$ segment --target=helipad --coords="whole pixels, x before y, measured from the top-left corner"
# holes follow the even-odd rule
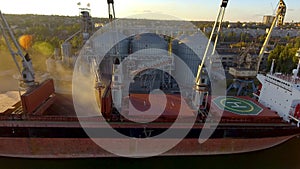
[[[224,110],[235,114],[242,115],[257,115],[263,111],[263,108],[253,102],[252,101],[240,98],[227,96],[220,96],[214,99],[213,100],[214,104],[220,109],[224,109]]]

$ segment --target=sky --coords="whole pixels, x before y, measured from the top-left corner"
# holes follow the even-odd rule
[[[114,0],[115,4],[116,17],[119,18],[128,17],[134,15],[152,12],[153,13],[165,14],[186,20],[215,20],[218,10],[220,6],[221,0]],[[88,6],[86,4],[90,3],[91,13],[92,17],[107,17],[108,13],[107,0],[59,0],[61,1],[53,0],[0,0],[0,9],[2,13],[15,14],[32,14],[55,15],[60,15],[75,16],[79,15],[79,7],[84,8]],[[229,0],[229,1],[224,20],[229,21],[244,21],[248,22],[250,21],[261,22],[264,15],[270,15],[274,14],[275,9],[279,0]],[[287,7],[286,21],[291,22],[300,22],[300,0],[285,0]],[[76,5],[81,1],[81,6]]]

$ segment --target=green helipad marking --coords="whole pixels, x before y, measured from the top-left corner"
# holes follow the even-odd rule
[[[249,100],[244,99],[235,97],[229,97],[231,96],[226,97],[224,96],[220,96],[216,98],[213,101],[219,108],[232,113],[240,115],[257,115],[262,112],[263,109],[261,107]]]

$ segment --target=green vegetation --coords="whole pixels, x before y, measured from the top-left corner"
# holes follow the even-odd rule
[[[4,15],[14,32],[17,39],[23,35],[28,35],[32,36],[32,41],[30,47],[28,47],[27,51],[30,55],[33,61],[34,68],[38,70],[45,71],[45,61],[47,58],[52,56],[55,48],[60,48],[61,44],[68,38],[79,30],[81,29],[81,18],[77,16],[76,17],[64,16],[59,16],[53,15],[51,16],[27,14],[29,15]],[[283,46],[277,45],[274,51],[272,51],[268,60],[270,68],[272,59],[276,59],[276,71],[288,72],[295,67],[297,60],[294,56],[296,51],[300,46],[300,37],[296,38],[292,38],[288,36],[284,39],[271,39],[270,44],[284,44],[289,43],[289,45]],[[245,32],[238,34],[233,31],[226,33],[220,31],[219,42],[230,45],[233,47],[240,48],[248,46],[254,42],[257,45],[262,44],[265,38],[265,34],[257,38],[253,38],[249,33]],[[0,35],[0,70],[15,69],[16,68],[10,55],[5,42],[1,34]],[[225,22],[222,24],[223,28],[234,27],[255,29],[259,27],[254,23],[242,24],[244,23],[233,23]],[[80,49],[83,40],[81,36],[76,36],[68,42],[70,42],[74,53]],[[213,26],[214,22],[208,21],[193,21],[192,23],[201,30],[208,28]],[[93,18],[93,23],[107,23],[109,19],[99,18]],[[210,32],[206,32],[206,36],[210,36]]]
[[[41,41],[39,42],[35,42],[33,46],[32,47],[34,51],[45,56],[50,56],[53,52],[54,50],[53,45],[48,42],[43,41],[43,42]]]
[[[28,52],[33,61],[33,65],[35,70],[40,71],[45,71],[46,69],[45,62],[47,58],[52,56],[55,48],[60,48],[61,44],[69,37],[81,29],[81,17],[58,16],[34,15],[30,14],[26,15],[18,15],[4,14],[5,17],[12,29],[17,40],[23,35],[28,35],[32,36],[32,40],[31,45],[26,52]],[[11,57],[4,39],[0,32],[0,70],[17,69]],[[82,37],[75,37],[69,41],[72,45],[73,51],[76,51],[80,49],[82,42]],[[105,23],[106,19],[93,18],[93,22],[100,22]]]
[[[78,17],[47,16],[33,15],[5,15],[6,19],[10,25],[15,35],[16,39],[18,39],[23,35],[31,35],[32,39],[31,46],[24,52],[28,52],[34,63],[34,69],[36,70],[45,71],[46,67],[45,64],[45,60],[53,54],[54,48],[59,48],[65,39],[72,34],[80,29],[80,21]],[[6,44],[1,34],[0,33],[1,38],[0,45],[0,56],[1,54],[0,69],[2,70],[13,69],[17,69],[11,57]]]
[[[296,38],[288,40],[291,42],[284,46],[282,45],[277,45],[273,51],[272,50],[268,58],[268,70],[270,67],[273,59],[275,59],[275,71],[278,72],[287,73],[291,73],[293,69],[295,69],[298,62],[298,58],[295,55],[297,51],[300,47],[300,37],[298,37]]]

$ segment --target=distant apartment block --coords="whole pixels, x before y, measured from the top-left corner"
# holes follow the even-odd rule
[[[223,66],[225,70],[229,70],[230,67],[237,67],[238,65],[239,60],[241,56],[239,55],[241,54],[233,53],[225,53],[219,52],[219,55],[221,59],[222,63]],[[265,53],[262,58],[260,65],[260,70],[266,70],[268,62],[267,63],[268,56],[270,52],[265,52]],[[254,68],[257,64],[257,59],[258,54],[253,54],[255,55],[250,55],[252,59],[251,60],[251,67]]]
[[[263,24],[267,25],[271,25],[275,17],[271,15],[266,15],[264,16],[263,17]]]
[[[246,28],[223,28],[222,31],[223,34],[226,35],[234,34],[236,36],[241,36],[241,33],[245,33],[249,34],[254,38],[256,38],[262,35],[265,35],[267,31],[267,29],[258,28],[254,29]],[[287,29],[275,28],[272,33],[271,37],[283,38],[287,36],[292,37],[299,37],[300,35],[300,30],[298,29]],[[205,28],[204,33],[210,33],[212,29],[211,27],[207,27],[209,28]]]

